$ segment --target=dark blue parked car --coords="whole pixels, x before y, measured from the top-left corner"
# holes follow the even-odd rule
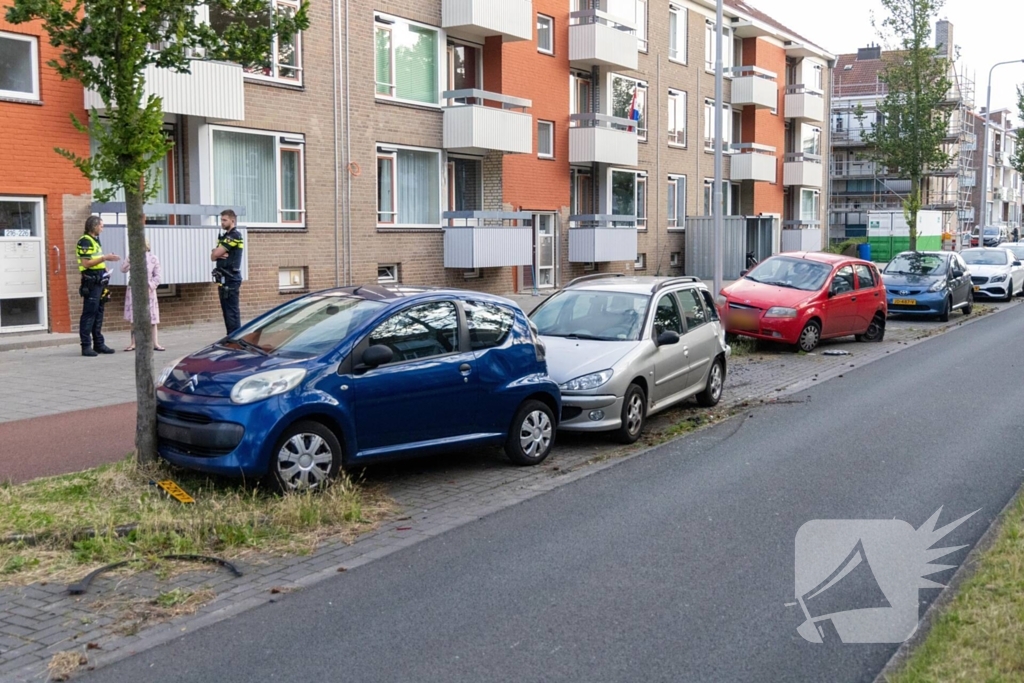
[[[462,447],[503,444],[508,457],[518,465],[536,465],[545,459],[553,446],[560,409],[560,390],[547,374],[544,347],[524,313],[511,300],[465,291],[365,286],[336,289],[307,295],[272,310],[217,343],[176,362],[162,373],[157,385],[159,454],[174,464],[214,474],[267,478],[283,491],[319,488],[345,466],[391,458],[448,451]]]
[[[951,313],[956,310],[963,310],[967,316],[973,311],[974,296],[970,273],[959,253],[943,252],[902,252],[890,261],[881,273],[885,285],[889,314],[936,316],[943,322],[948,321]]]

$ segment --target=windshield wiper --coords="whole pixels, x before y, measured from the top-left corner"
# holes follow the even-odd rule
[[[598,340],[602,341],[606,340],[605,338],[587,334],[582,334],[573,333],[565,336],[565,338],[569,339],[584,340]]]
[[[222,346],[226,343],[231,343],[236,344],[246,350],[252,351],[264,356],[270,356],[271,354],[267,351],[256,345],[242,338],[233,339],[231,338],[225,338],[215,344],[221,346]]]

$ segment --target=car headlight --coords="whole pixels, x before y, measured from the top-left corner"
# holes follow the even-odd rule
[[[172,372],[185,357],[184,355],[171,363],[163,369],[159,375],[155,385],[158,388],[164,385],[164,384],[169,378]]]
[[[718,307],[725,307],[728,303],[728,299],[724,295],[720,294],[716,297],[715,302]]]
[[[288,391],[296,387],[306,375],[306,369],[281,369],[256,374],[241,380],[234,385],[230,395],[232,402],[238,404],[247,404],[262,400]]]
[[[609,381],[613,375],[613,370],[609,369],[576,378],[560,385],[560,389],[564,391],[585,391],[597,388],[603,385]]]
[[[939,280],[928,289],[928,292],[938,292],[942,290],[945,286],[946,282]]]
[[[787,318],[791,319],[797,317],[798,313],[795,308],[781,307],[771,307],[765,314],[764,318]]]
[[[1005,280],[1006,280],[1007,275],[1005,274],[1002,274],[992,277],[990,281],[994,283],[997,282],[1001,282]]]

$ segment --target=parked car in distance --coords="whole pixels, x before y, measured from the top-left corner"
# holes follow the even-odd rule
[[[968,315],[972,312],[974,299],[969,270],[959,255],[954,252],[915,252],[910,251],[900,253],[888,263],[882,271],[882,276],[886,289],[888,314],[936,316],[943,322],[948,321],[952,310],[962,310]]]
[[[855,335],[858,341],[872,342],[883,340],[887,313],[887,303],[882,279],[873,263],[846,256],[814,252],[793,252],[773,256],[763,261],[739,280],[723,289],[716,302],[729,333],[796,345],[801,351],[810,352],[824,339]]]
[[[961,251],[961,256],[970,270],[975,297],[981,296],[1000,299],[1008,301],[1017,293],[1024,289],[1024,269],[1021,262],[1010,249],[1000,247],[991,248],[974,248]]]
[[[267,478],[282,491],[321,488],[344,467],[384,459],[449,451],[464,447],[503,444],[508,457],[518,465],[535,465],[546,459],[553,445],[561,407],[558,385],[546,375],[545,349],[524,313],[512,301],[480,293],[408,287],[372,286],[342,288],[310,294],[281,305],[212,345],[171,364],[158,379],[158,452],[164,459],[179,466],[221,475]]]
[[[647,417],[693,396],[704,406],[716,406],[722,395],[730,352],[720,320],[707,287],[698,278],[632,277],[597,275],[576,279],[533,311],[530,316],[548,350],[548,367],[551,377],[559,383],[562,394],[562,420],[559,427],[567,431],[612,432],[617,440],[629,444],[639,439]]]
[[[989,247],[996,247],[1008,241],[1008,235],[1005,228],[997,226],[987,226],[982,229],[984,233],[984,246]],[[979,247],[979,232],[976,228],[971,237],[971,247]]]

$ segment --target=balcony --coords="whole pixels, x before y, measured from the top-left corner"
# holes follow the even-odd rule
[[[635,126],[637,122],[627,119],[600,114],[572,114],[570,118],[572,126],[569,131],[569,147],[570,163],[575,164],[603,163],[624,166],[636,166],[638,162],[638,137]]]
[[[244,120],[245,115],[242,66],[232,63],[197,60],[192,60],[190,73],[180,73],[150,65],[145,69],[146,94],[162,97],[164,113],[213,118],[234,121]],[[87,110],[96,109],[102,112],[106,107],[96,91],[85,90],[84,103]]]
[[[996,150],[993,155],[994,161],[994,165],[1000,167],[1008,167],[1010,164],[1010,156],[1008,152],[1000,150]]]
[[[863,130],[852,130],[846,128],[838,130],[833,130],[831,134],[831,143],[833,147],[857,147],[866,145],[863,138]]]
[[[850,179],[879,178],[888,177],[888,172],[886,168],[871,162],[856,161],[852,162],[833,162],[830,169],[830,174],[833,178],[840,179]]]
[[[757,181],[775,183],[777,176],[777,160],[775,147],[753,143],[733,144],[731,148],[735,153],[731,157],[731,171],[730,180],[735,181]]]
[[[444,220],[452,222],[461,221],[461,225],[455,224],[444,226],[443,259],[445,268],[470,270],[478,268],[484,268],[528,265],[533,262],[533,245],[532,214],[528,212],[462,211],[443,213]]]
[[[735,67],[732,71],[734,75],[732,82],[732,105],[741,107],[752,106],[759,109],[775,109],[778,105],[778,91],[777,74],[755,66]]]
[[[823,247],[822,240],[822,231],[818,220],[788,220],[783,222],[781,252],[796,252],[805,251],[814,252],[821,251]]]
[[[634,216],[602,215],[578,215],[569,217],[569,261],[573,263],[594,263],[624,261],[634,262],[637,257],[637,230]]]
[[[823,93],[819,91],[808,88],[802,85],[793,85],[786,88],[785,107],[785,117],[815,123],[823,123],[825,119],[825,110]]]
[[[533,103],[529,100],[473,89],[444,91],[443,96],[449,103],[444,107],[443,124],[443,146],[449,151],[482,155],[488,151],[528,154],[532,152],[533,134],[533,119],[526,111]],[[484,103],[492,103],[497,106],[488,106]]]
[[[784,186],[799,186],[821,188],[823,181],[823,165],[821,156],[805,153],[795,153],[785,155],[784,172]]]
[[[481,42],[488,37],[499,36],[506,42],[528,40],[533,38],[534,15],[531,0],[442,0],[442,26],[451,36]]]
[[[638,66],[638,45],[635,28],[631,19],[615,17],[599,10],[571,12],[569,31],[569,59],[571,66],[590,69],[596,66],[617,70],[636,70]]]

